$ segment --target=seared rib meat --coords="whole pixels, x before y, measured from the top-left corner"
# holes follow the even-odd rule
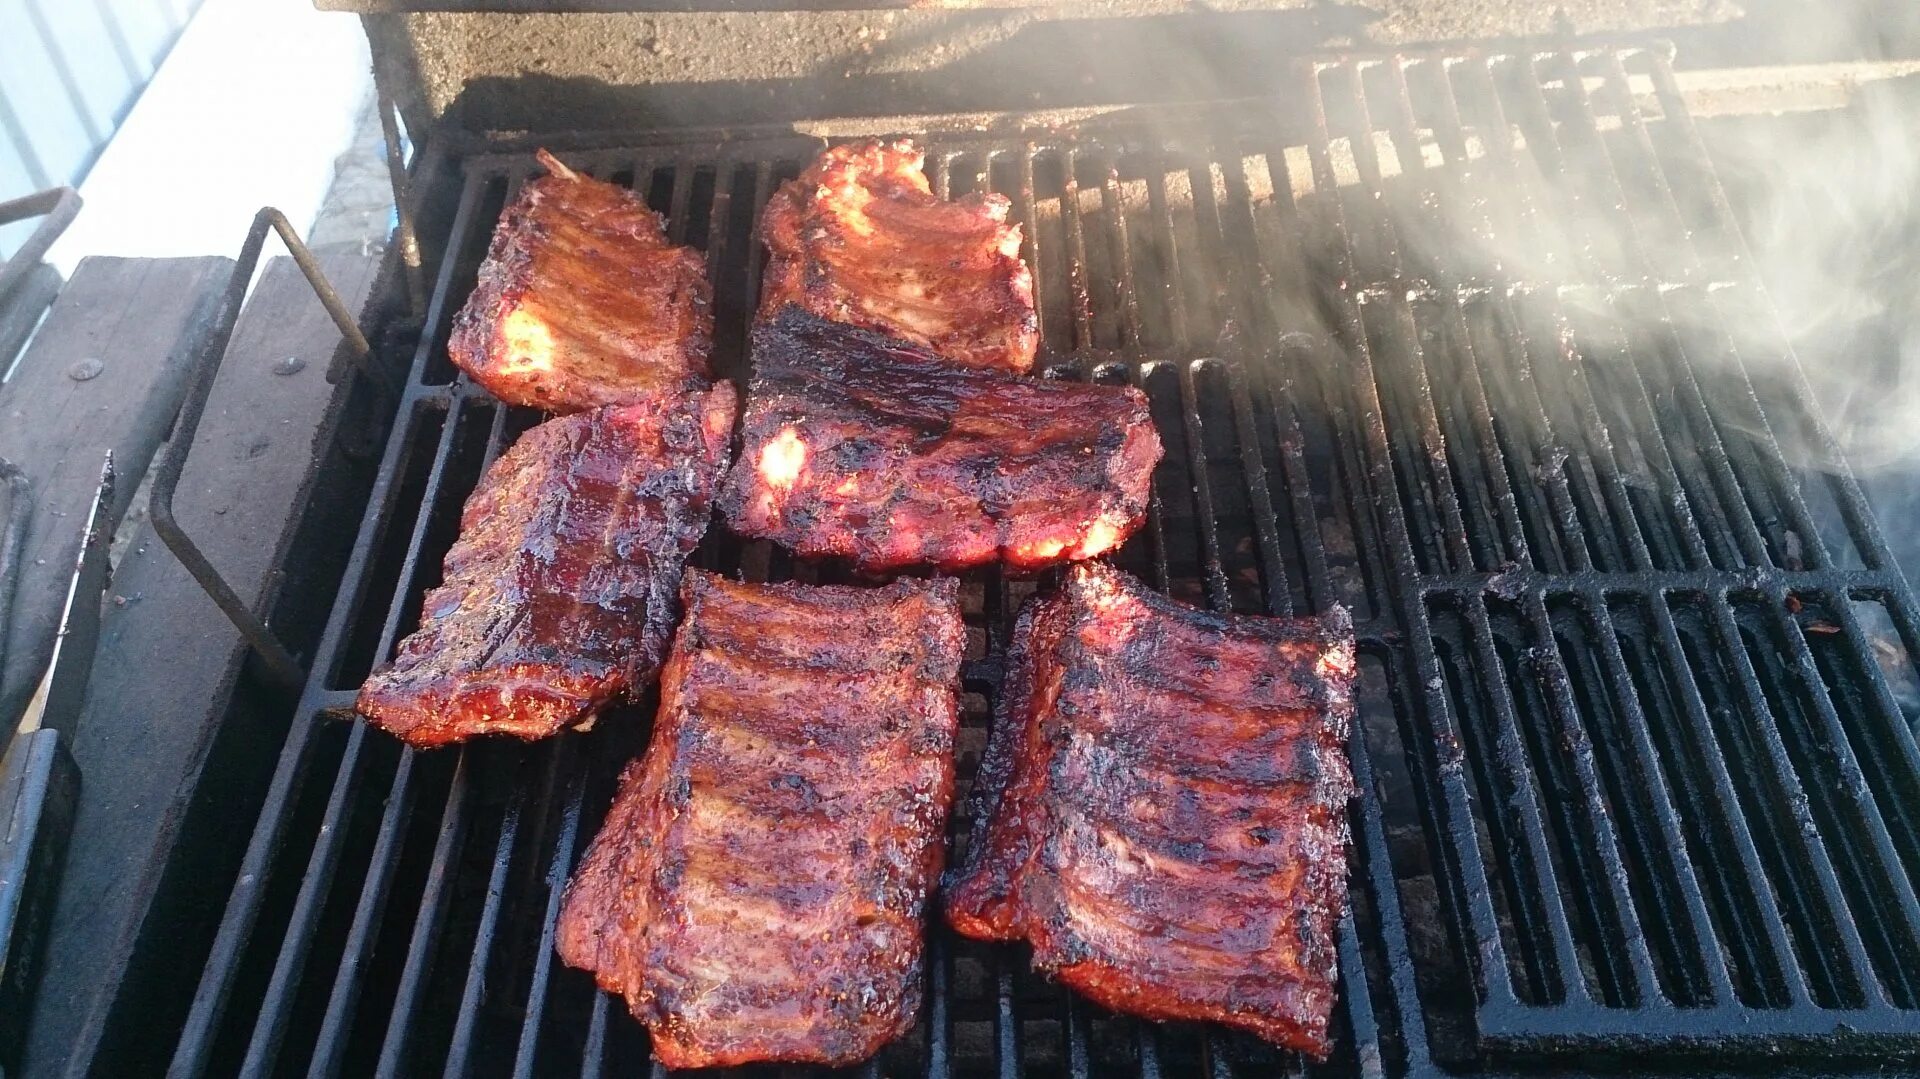
[[[493,463],[463,509],[460,535],[445,556],[443,582],[426,594],[419,629],[401,644],[392,663],[369,676],[358,695],[358,712],[417,747],[430,747],[490,733],[541,739],[588,717],[614,697],[645,683],[657,669],[673,620],[681,565],[708,528],[713,491],[725,466],[736,406],[733,386],[723,381],[704,393],[634,405],[610,407],[548,421],[527,432]]]
[[[857,325],[916,343],[955,363],[1022,373],[1031,368],[1039,340],[1031,274],[1019,256],[1021,226],[1007,223],[1009,200],[998,194],[976,194],[952,202],[933,196],[922,168],[925,155],[906,140],[841,145],[825,151],[806,171],[776,192],[763,217],[762,236],[771,256],[764,276],[761,315],[768,318],[790,302],[822,317]]]
[[[728,522],[741,535],[773,539],[801,554],[843,556],[875,572],[917,563],[957,568],[999,560],[1027,569],[1093,556],[1118,546],[1138,527],[1148,506],[1151,473],[1162,452],[1145,397],[1137,389],[1030,379],[949,365],[920,348],[788,308],[753,330],[754,373],[744,422],[743,451],[721,498]]]
[[[500,219],[471,297],[455,318],[448,346],[452,360],[500,400],[559,413],[630,402],[707,385],[712,331],[711,296],[704,259],[696,251],[668,243],[662,218],[626,188],[578,175],[542,150],[537,154],[549,175],[528,181]]]
[[[923,909],[944,858],[944,825],[952,795],[957,672],[964,642],[955,580],[902,580],[879,589],[742,584],[690,570],[683,587],[687,611],[663,675],[660,710],[650,748],[623,775],[614,805],[565,894],[555,939],[560,956],[624,998],[652,1033],[655,1058],[674,1069],[772,1060],[845,1064],[865,1059],[912,1026],[920,1004]]]
[[[1031,600],[1018,619],[1003,702],[970,803],[977,810],[970,847],[947,889],[947,918],[961,933],[982,939],[1030,939],[1036,966],[1107,1007],[1156,1019],[1204,1019],[1243,1028],[1282,1045],[1325,1057],[1335,991],[1337,926],[1346,901],[1346,801],[1356,793],[1345,754],[1355,660],[1351,625],[1343,610],[1309,621],[1213,615],[1167,600],[1116,569],[1092,563],[1073,567],[1060,593]]]

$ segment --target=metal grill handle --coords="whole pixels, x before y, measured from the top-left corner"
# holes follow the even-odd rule
[[[7,296],[24,281],[28,273],[76,216],[82,204],[80,195],[71,187],[58,187],[0,203],[0,226],[42,215],[43,220],[12,257],[0,266],[0,301],[4,301]]]
[[[201,346],[170,445],[154,476],[149,511],[153,526],[170,549],[265,662],[274,680],[290,688],[298,688],[307,680],[305,667],[228,583],[184,531],[174,513],[173,498],[222,361],[226,353],[270,227],[276,233],[339,330],[358,367],[365,369],[373,352],[357,321],[285,216],[274,207],[263,207],[256,215],[216,311],[214,325]],[[329,369],[328,381],[337,381],[338,364]]]

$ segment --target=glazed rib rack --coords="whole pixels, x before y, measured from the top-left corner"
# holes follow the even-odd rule
[[[822,126],[822,138],[891,133],[924,139],[938,192],[1004,191],[1027,232],[1050,377],[1132,381],[1149,393],[1166,447],[1150,521],[1117,560],[1153,586],[1216,609],[1285,614],[1349,605],[1362,642],[1350,917],[1339,935],[1342,985],[1334,1055],[1314,1075],[1500,1074],[1579,1065],[1630,1071],[1650,1054],[1670,1070],[1767,1071],[1769,1048],[1832,1075],[1920,1052],[1920,759],[1902,702],[1920,635],[1914,603],[1855,485],[1813,417],[1664,54],[1428,55],[1303,65],[1284,100],[901,131],[881,121]],[[179,1074],[645,1074],[645,1034],[551,951],[558,891],[609,800],[613,775],[643,743],[649,706],[603,716],[591,736],[420,754],[333,715],[414,619],[479,470],[534,418],[455,379],[443,342],[501,207],[530,173],[532,141],[444,159],[427,177],[454,210],[427,234],[434,292],[397,421],[342,589],[238,879],[188,1000],[150,1002],[178,1034],[149,1050]],[[1303,1062],[1237,1036],[1107,1016],[1029,975],[1020,949],[973,945],[934,930],[922,1021],[865,1074],[1227,1076],[1303,1073]],[[716,374],[740,379],[763,255],[751,237],[758,207],[822,145],[813,133],[737,131],[639,136],[623,147],[547,132],[538,139],[581,170],[631,185],[671,219],[671,238],[705,250],[715,288]],[[976,765],[1014,611],[1035,584],[980,571],[962,589],[971,631],[959,766],[963,782]],[[694,563],[752,579],[845,580],[845,571],[712,535]]]

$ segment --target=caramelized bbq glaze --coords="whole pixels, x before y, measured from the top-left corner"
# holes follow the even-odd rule
[[[823,318],[850,323],[924,346],[942,358],[962,365],[1023,373],[1033,365],[1039,337],[1030,270],[1020,258],[1021,228],[1007,222],[1009,200],[998,194],[977,194],[949,202],[932,195],[923,168],[924,154],[909,141],[849,143],[826,150],[805,172],[776,191],[763,217],[761,234],[770,254],[763,285],[761,314],[769,317],[791,302]]]
[[[401,643],[392,662],[365,680],[357,710],[377,725],[419,747],[435,746],[490,733],[539,739],[586,718],[609,700],[653,677],[673,623],[681,566],[708,528],[712,496],[724,468],[737,405],[731,383],[721,382],[708,391],[664,401],[609,407],[548,421],[528,431],[491,465],[463,509],[460,534],[445,557],[443,582],[425,596],[419,629]]]
[[[1177,604],[1109,566],[1089,562],[1070,569],[1061,591],[1031,600],[1019,615],[999,714],[971,798],[976,823],[965,858],[947,882],[945,905],[949,923],[968,937],[1031,940],[1035,966],[1105,1006],[1148,1018],[1217,1021],[1321,1057],[1329,1050],[1328,1024],[1336,993],[1336,930],[1346,902],[1347,801],[1355,792],[1344,748],[1353,709],[1354,638],[1344,611],[1306,620],[1221,616]]]
[[[805,556],[843,556],[869,572],[923,563],[953,569],[998,561],[1023,570],[1099,555],[1124,543],[1146,516],[1152,470],[1163,452],[1144,394],[1133,388],[1023,378],[952,366],[918,347],[849,326],[827,322],[788,306],[753,330],[754,371],[743,426],[743,450],[721,497],[728,524],[741,535],[772,539]]]
[[[502,215],[469,301],[455,317],[447,348],[454,362],[501,401],[555,412],[568,412],[701,388],[707,384],[712,331],[711,294],[704,258],[696,251],[668,243],[662,218],[626,188],[578,175],[542,150],[537,155],[549,174],[528,181]]]
[[[882,588],[743,584],[691,569],[683,585],[687,613],[662,676],[660,709],[649,750],[623,773],[614,805],[565,893],[555,941],[565,963],[594,972],[602,988],[621,994],[652,1033],[655,1059],[675,1069],[771,1060],[846,1064],[864,1059],[911,1027],[920,1007],[925,903],[944,860],[944,825],[952,798],[958,667],[965,642],[954,579],[901,580]]]

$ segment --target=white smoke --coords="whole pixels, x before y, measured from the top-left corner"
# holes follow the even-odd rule
[[[1920,137],[1920,80],[1911,77],[1862,87],[1847,108],[1795,118],[1778,117],[1713,132],[1716,157],[1734,189],[1744,194],[1737,202],[1752,250],[1820,406],[1853,468],[1864,471],[1920,465],[1920,218]]]

